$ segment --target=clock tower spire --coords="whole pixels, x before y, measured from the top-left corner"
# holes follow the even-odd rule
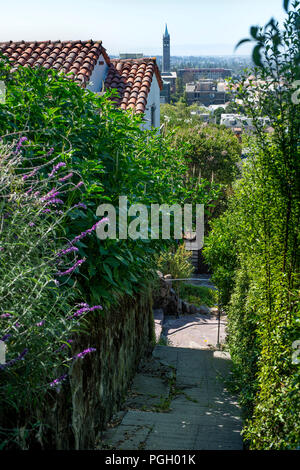
[[[170,36],[168,31],[167,24],[166,24],[165,28],[165,32],[163,36],[163,57],[162,72],[165,73],[169,73],[170,71]]]

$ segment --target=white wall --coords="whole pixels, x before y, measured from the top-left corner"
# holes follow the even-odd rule
[[[86,89],[88,89],[94,92],[101,92],[103,87],[103,84],[105,80],[108,68],[108,66],[102,54],[101,54],[95,66]],[[103,60],[104,64],[99,64],[99,62],[102,62]]]
[[[158,128],[160,127],[160,90],[158,82],[155,74],[153,74],[153,77],[150,90],[147,99],[147,104],[145,112],[145,123],[143,126],[144,129],[151,129],[151,108],[154,103],[155,106],[155,114],[154,118],[155,122],[155,127]]]
[[[143,129],[151,129],[151,107],[155,104],[154,127],[160,129],[160,90],[158,82],[155,74],[154,73],[147,99],[147,103],[145,113],[145,122],[142,126]],[[91,91],[98,93],[102,91],[104,81],[105,81],[108,69],[108,65],[102,55],[99,58],[90,78],[87,88]],[[100,66],[99,62],[103,61],[105,63]]]

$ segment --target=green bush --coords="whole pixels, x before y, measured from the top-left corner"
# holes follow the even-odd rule
[[[237,164],[240,160],[241,152],[241,147],[239,142],[231,130],[215,125],[196,125],[192,127],[182,128],[178,129],[174,137],[173,144],[174,148],[183,149],[185,157],[189,164],[190,174],[199,177],[204,178],[212,182],[216,182],[226,185],[230,185],[239,174],[239,170]]]
[[[210,204],[218,197],[218,185],[212,185],[206,181],[186,178],[188,168],[181,151],[171,148],[172,136],[164,137],[154,132],[141,131],[141,118],[116,108],[110,100],[112,93],[100,96],[81,88],[72,81],[52,70],[24,68],[20,66],[14,73],[3,61],[0,65],[0,79],[5,81],[7,91],[5,104],[0,105],[0,135],[6,136],[6,142],[10,139],[10,133],[21,132],[28,137],[23,153],[23,165],[29,165],[34,154],[37,164],[47,163],[48,159],[44,149],[54,148],[53,156],[64,162],[68,171],[73,173],[72,184],[80,182],[76,172],[80,173],[84,185],[63,197],[70,202],[80,195],[87,206],[87,211],[77,211],[67,216],[63,222],[63,235],[71,238],[97,222],[95,214],[99,204],[108,203],[118,206],[118,196],[126,195],[129,203],[144,203],[150,211],[150,203],[168,204],[190,202]],[[86,241],[78,245],[80,257],[87,258],[81,270],[79,284],[87,302],[111,304],[124,294],[133,295],[152,274],[154,257],[168,242],[145,240],[111,240],[99,241],[94,235]]]
[[[177,279],[190,278],[194,270],[194,268],[191,262],[192,252],[186,251],[184,243],[179,245],[179,246],[164,252],[159,256],[157,263],[158,269],[165,275],[170,273],[173,279]]]
[[[209,307],[212,307],[216,305],[218,300],[217,297],[217,292],[213,289],[203,286],[199,286],[187,283],[181,283],[179,291],[180,298],[187,301],[192,304],[198,306],[205,305]]]
[[[63,181],[67,174],[63,165],[55,163],[49,159],[49,164],[43,167],[33,166],[22,171],[20,167],[22,163],[22,138],[18,144],[6,145],[0,142],[0,228],[0,340],[7,346],[5,363],[0,365],[0,390],[1,424],[11,422],[14,412],[21,423],[23,414],[35,421],[36,411],[51,388],[57,388],[66,378],[69,366],[76,357],[71,346],[75,333],[82,330],[81,321],[87,313],[94,310],[101,310],[101,306],[76,305],[80,300],[80,294],[76,288],[76,275],[83,260],[78,258],[76,244],[59,235],[64,218],[78,210],[77,205],[67,207],[58,197],[72,188],[67,180]],[[4,433],[2,445],[8,444],[10,434]],[[47,178],[41,175],[47,169]]]
[[[257,66],[251,81],[246,76],[239,85],[237,98],[243,100],[244,109],[253,120],[255,128],[255,135],[251,142],[250,153],[244,165],[242,178],[234,186],[234,193],[229,202],[229,208],[220,220],[214,222],[212,231],[204,251],[208,261],[214,269],[214,280],[227,304],[229,346],[234,365],[235,386],[243,405],[246,419],[244,435],[250,449],[299,449],[300,437],[300,380],[299,362],[291,360],[300,336],[299,295],[299,254],[300,146],[300,108],[293,98],[295,80],[299,79],[299,38],[300,2],[294,1],[288,11],[283,30],[272,20],[265,28],[251,28],[251,34],[256,43],[253,53],[253,58]],[[260,118],[265,116],[267,111],[273,131],[271,135],[265,132],[265,126]],[[254,100],[252,96],[259,96],[259,101]],[[288,2],[284,2],[287,9]]]
[[[211,230],[209,235],[205,240],[205,245],[203,249],[203,253],[207,263],[210,267],[212,274],[212,280],[219,290],[220,296],[220,301],[223,306],[226,306],[229,302],[234,284],[235,272],[238,262],[237,258],[236,245],[238,235],[236,229],[236,221],[231,215],[234,210],[234,205],[232,197],[229,201],[229,209],[218,218],[211,223]]]

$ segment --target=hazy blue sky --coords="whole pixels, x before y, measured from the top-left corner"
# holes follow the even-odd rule
[[[248,35],[249,26],[255,24],[264,25],[272,16],[279,20],[283,18],[282,0],[50,0],[0,0],[0,41],[13,40],[30,40],[101,39],[109,54],[117,54],[121,52],[142,52],[146,54],[161,54],[161,39],[166,21],[171,37],[171,55],[232,54],[235,44],[242,38]],[[249,49],[246,44],[239,49],[240,54],[247,53]]]

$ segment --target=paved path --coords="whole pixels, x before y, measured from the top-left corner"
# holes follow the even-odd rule
[[[209,349],[217,346],[218,336],[218,318],[214,315],[206,315],[197,314],[193,315],[182,315],[177,318],[174,316],[165,316],[162,323],[162,334],[168,340],[169,344],[175,347],[180,347],[198,349]],[[225,343],[225,329],[226,323],[224,317],[221,317],[220,326],[220,343]]]
[[[136,450],[140,449],[153,450],[210,450],[225,449],[235,450],[242,449],[242,441],[240,434],[242,425],[239,408],[234,398],[227,392],[223,379],[229,377],[230,360],[227,353],[218,351],[164,346],[156,346],[151,359],[141,365],[140,369],[135,378],[122,411],[117,414],[107,431],[101,436],[97,445],[98,449],[104,448]]]

